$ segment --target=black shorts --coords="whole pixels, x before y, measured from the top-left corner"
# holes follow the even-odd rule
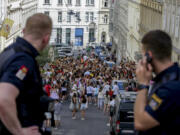
[[[114,113],[115,112],[110,112],[110,117],[113,117]]]
[[[114,117],[113,116],[115,112],[115,108],[114,107],[110,107],[110,117]]]
[[[62,95],[65,96],[67,92],[66,91],[62,91]]]
[[[92,97],[92,94],[87,94],[87,97]]]

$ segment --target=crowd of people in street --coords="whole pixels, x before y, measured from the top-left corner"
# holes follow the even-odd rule
[[[120,66],[116,66],[110,67],[105,63],[93,54],[89,55],[82,54],[75,58],[71,57],[60,58],[51,63],[47,63],[44,67],[41,67],[41,73],[43,77],[43,81],[44,89],[47,92],[48,96],[55,100],[56,104],[55,105],[53,110],[50,104],[49,111],[45,113],[47,119],[46,126],[48,127],[52,126],[50,120],[51,119],[55,119],[55,126],[57,129],[60,124],[60,115],[62,110],[61,106],[62,102],[70,101],[69,109],[72,111],[72,119],[76,119],[76,114],[79,109],[81,112],[81,120],[85,120],[85,112],[89,105],[94,104],[98,109],[102,110],[105,114],[109,114],[112,118],[112,113],[108,112],[113,109],[110,109],[115,106],[115,97],[119,92],[119,88],[117,82],[111,85],[113,80],[128,80],[128,84],[125,89],[131,91],[136,91],[135,74],[135,62],[124,59],[121,61]],[[61,105],[56,105],[58,103]]]

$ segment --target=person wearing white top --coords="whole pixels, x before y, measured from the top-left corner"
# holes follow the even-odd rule
[[[104,97],[103,92],[101,88],[98,93],[98,107],[100,110],[104,108],[103,107]]]
[[[119,88],[117,84],[117,83],[116,81],[114,85],[113,86],[113,90],[112,88],[114,97],[116,97],[117,94],[118,96]]]
[[[103,89],[103,94],[105,95],[108,90],[109,92],[110,86],[107,82]]]
[[[91,104],[92,103],[92,99],[93,87],[89,85],[88,86],[86,90],[87,90],[88,103]]]
[[[85,61],[89,58],[86,56],[87,55],[83,56],[83,60]]]
[[[112,123],[112,118],[115,112],[115,99],[116,98],[112,97],[110,99],[109,106],[108,104],[109,108],[110,112],[109,110],[110,114],[109,123],[107,123],[107,126],[110,126],[111,121]]]

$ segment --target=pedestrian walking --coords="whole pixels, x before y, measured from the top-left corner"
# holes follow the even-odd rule
[[[77,94],[75,92],[72,97],[72,119],[76,119],[76,113],[78,109],[79,105],[78,106],[78,101]]]
[[[109,98],[110,96],[109,97],[109,92],[107,90],[106,93],[104,96],[104,113],[105,115],[108,111]]]
[[[115,112],[115,98],[114,97],[110,97],[110,101],[108,105],[109,110],[108,108],[109,112],[109,117],[110,115],[109,119],[109,123],[107,123],[107,126],[110,126],[112,122],[112,118]]]
[[[100,88],[98,95],[98,109],[101,109],[99,110],[103,109],[103,104],[104,98],[102,88]]]
[[[59,100],[55,100],[54,109],[54,115],[55,125],[55,129],[59,128],[61,125],[61,121],[60,123],[61,119],[62,105],[60,101]]]
[[[83,96],[82,94],[81,99],[81,109],[80,107],[81,111],[81,120],[85,120],[85,110],[87,109],[86,102],[87,104],[87,100],[84,94]]]

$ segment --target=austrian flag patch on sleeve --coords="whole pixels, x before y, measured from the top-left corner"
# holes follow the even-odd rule
[[[27,67],[23,65],[23,67],[22,65],[16,74],[16,77],[20,79],[21,80],[22,80],[26,77],[28,70],[28,68]]]

